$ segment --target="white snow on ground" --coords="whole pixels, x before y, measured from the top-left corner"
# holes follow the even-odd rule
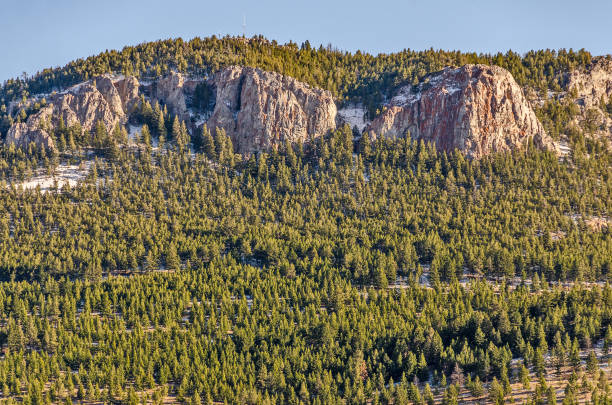
[[[204,113],[200,111],[195,110],[192,108],[188,108],[188,113],[190,117],[196,128],[198,128],[202,126],[210,117],[212,113],[213,112],[208,112]]]
[[[57,93],[58,94],[74,93],[78,92],[81,87],[88,83],[89,83],[89,81],[85,81],[77,84],[65,89],[64,90]]]
[[[556,145],[562,156],[565,156],[569,154],[571,150],[569,146],[567,141],[563,140],[562,140],[557,143],[556,144]]]
[[[461,90],[460,88],[452,86],[447,86],[449,87],[445,87],[446,92],[450,95],[455,93]]]
[[[463,90],[461,88],[455,86],[453,81],[447,78],[443,79],[443,75],[439,73],[425,79],[415,87],[408,85],[401,87],[395,95],[390,101],[388,105],[404,107],[415,103],[421,100],[422,92],[433,86],[440,89],[441,92],[447,95],[452,95]],[[476,79],[472,79],[472,83],[474,83],[478,80]],[[443,71],[447,71],[448,68]]]
[[[365,117],[366,112],[364,108],[360,105],[351,104],[337,111],[337,115],[340,121],[344,123],[348,123],[352,129],[355,125],[359,130],[359,131],[363,131],[367,124]]]
[[[421,97],[421,93],[413,93],[410,86],[407,86],[400,89],[398,93],[391,99],[390,104],[398,106],[407,106],[408,104],[412,104],[419,101]]]
[[[140,138],[140,134],[142,129],[142,125],[133,125],[129,124],[127,130],[128,128],[128,137],[130,141],[136,141]]]
[[[88,173],[92,163],[91,161],[86,161],[79,165],[59,165],[55,171],[54,175],[47,175],[44,170],[39,170],[35,176],[23,182],[14,184],[17,188],[21,187],[25,190],[32,189],[39,187],[43,193],[51,190],[56,182],[59,190],[66,184],[68,184],[72,187],[76,186],[78,182],[86,177]]]
[[[437,85],[440,80],[442,79],[442,75],[439,73],[437,74],[435,74],[429,77],[429,80],[426,82],[428,83],[433,86],[433,85]],[[446,69],[443,70],[446,71]],[[452,68],[451,70],[453,70]]]

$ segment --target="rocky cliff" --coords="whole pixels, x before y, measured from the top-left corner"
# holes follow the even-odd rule
[[[8,131],[5,142],[22,148],[33,142],[37,145],[50,149],[55,149],[53,141],[48,132],[50,128],[56,126],[62,120],[67,127],[78,123],[86,132],[94,129],[97,122],[101,121],[109,132],[119,123],[124,123],[130,111],[138,101],[138,80],[133,77],[126,77],[115,80],[107,76],[102,76],[72,87],[61,93],[55,94],[49,97],[48,104],[27,119],[25,123],[15,123]]]
[[[189,109],[196,88],[198,84],[205,82],[205,78],[186,75],[179,72],[171,71],[170,73],[159,78],[150,85],[143,88],[143,93],[147,95],[151,100],[155,100],[167,106],[168,110],[173,114],[178,116],[181,120],[189,122],[194,112]]]
[[[336,108],[330,92],[311,87],[292,78],[275,73],[253,68],[233,66],[223,70],[212,78],[211,83],[216,92],[216,104],[207,125],[212,129],[217,127],[224,128],[241,154],[272,148],[287,142],[303,142],[322,135],[335,128]]]
[[[574,70],[568,74],[568,81],[567,88],[574,91],[576,95],[576,103],[580,109],[580,116],[577,118],[581,121],[587,120],[592,120],[597,132],[612,138],[612,118],[608,112],[606,104],[612,103],[612,59],[602,57],[594,58],[592,65],[587,69]]]
[[[131,112],[137,107],[140,96],[166,104],[170,112],[187,122],[187,127],[195,131],[207,119],[208,128],[223,127],[231,137],[238,152],[249,153],[276,147],[286,142],[304,142],[325,134],[339,123],[348,123],[372,134],[393,137],[404,136],[408,130],[413,138],[433,142],[442,150],[462,149],[469,157],[478,158],[492,152],[521,148],[531,138],[541,148],[554,148],[523,93],[508,71],[496,66],[468,65],[459,68],[447,68],[430,76],[418,86],[407,86],[400,88],[381,114],[371,122],[364,120],[365,110],[360,105],[347,105],[339,112],[330,93],[283,75],[254,68],[233,66],[223,69],[207,81],[201,77],[190,77],[174,72],[141,86],[136,78],[104,76],[79,84],[48,98],[48,104],[24,122],[13,125],[7,134],[6,142],[25,147],[31,142],[53,149],[53,141],[48,133],[49,128],[58,124],[61,117],[67,126],[77,123],[90,132],[100,120],[110,132],[118,123],[125,124]],[[576,86],[584,111],[597,106],[601,98],[612,94],[610,61],[602,60],[601,67],[582,72],[573,72],[569,78],[570,86]],[[202,82],[215,102],[204,111],[193,102],[197,87]]]
[[[532,137],[535,144],[543,148],[554,148],[552,141],[547,135],[524,96],[522,91],[509,72],[500,67],[480,65],[466,65],[460,68],[446,68],[441,72],[431,75],[426,81],[415,88],[408,86],[400,88],[383,113],[372,121],[367,129],[371,134],[392,137],[404,136],[408,130],[414,139],[421,139],[435,143],[440,150],[452,151],[456,148],[466,153],[469,157],[478,158],[490,153],[520,148]]]

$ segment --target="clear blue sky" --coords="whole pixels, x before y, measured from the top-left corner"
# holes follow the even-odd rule
[[[31,74],[46,67],[59,66],[79,57],[87,57],[108,49],[117,49],[147,41],[178,37],[189,39],[195,36],[226,35],[241,35],[243,15],[247,18],[246,36],[260,34],[283,43],[291,40],[300,43],[307,39],[314,45],[331,43],[341,49],[352,51],[359,49],[372,53],[391,52],[403,49],[440,49],[485,52],[514,50],[519,52],[545,48],[585,48],[595,54],[612,54],[612,0],[406,0],[402,1],[358,0],[256,0],[209,1],[205,0],[106,0],[100,1],[78,0],[0,0],[0,83],[23,72]]]

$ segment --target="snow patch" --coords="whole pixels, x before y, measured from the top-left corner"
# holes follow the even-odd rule
[[[202,126],[207,120],[205,117],[204,117],[197,119],[195,122],[195,126],[198,128]]]
[[[452,86],[447,86],[449,87],[444,87],[445,91],[446,89],[447,94],[451,95],[459,91],[461,91],[461,88],[456,87]]]
[[[391,99],[390,104],[398,106],[406,106],[418,102],[421,98],[421,92],[414,93],[409,85],[401,88],[397,94]]]
[[[570,152],[571,150],[567,141],[563,140],[562,140],[557,143],[556,144],[557,148],[562,156],[567,156]]]
[[[366,126],[367,122],[365,118],[366,112],[365,108],[360,105],[351,104],[337,111],[337,116],[341,122],[349,124],[351,128],[357,127],[361,133]]]
[[[79,181],[85,178],[88,173],[92,163],[91,161],[85,161],[80,165],[66,165],[62,164],[57,167],[54,174],[52,175],[45,174],[44,170],[39,170],[37,175],[23,182],[14,184],[18,188],[20,187],[25,190],[35,189],[40,186],[41,192],[45,193],[51,190],[56,183],[59,190],[60,189],[67,184],[73,187],[77,185]]]
[[[130,141],[136,141],[136,142],[140,139],[140,135],[142,130],[143,125],[133,125],[129,124],[127,130],[128,128],[128,137]]]
[[[57,93],[57,94],[61,95],[69,93],[75,94],[85,85],[90,83],[90,81],[85,81],[72,86]]]

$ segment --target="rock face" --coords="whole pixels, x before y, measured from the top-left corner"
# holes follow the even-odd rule
[[[49,150],[54,150],[55,146],[52,139],[44,129],[36,129],[28,127],[28,124],[24,123],[18,123],[10,127],[5,140],[7,144],[12,144],[20,148],[27,148],[31,142],[40,147]]]
[[[607,104],[612,96],[612,59],[600,57],[594,59],[590,68],[585,70],[575,70],[571,72],[568,77],[568,89],[576,88],[578,96],[577,101],[579,105],[588,108],[595,106],[599,106],[602,96]]]
[[[151,96],[167,106],[170,112],[176,115],[183,120],[188,121],[190,118],[188,107],[188,102],[193,95],[197,84],[203,82],[204,80],[185,75],[177,72],[172,71],[167,75],[162,77],[155,82],[154,91]]]
[[[590,110],[591,119],[595,119],[599,128],[598,132],[608,136],[612,136],[612,119],[609,114],[601,109],[601,102],[608,103],[612,102],[612,59],[604,57],[599,57],[594,59],[592,64],[589,68],[582,70],[575,70],[569,73],[567,89],[575,89],[577,96],[575,101],[580,109],[580,119],[583,120],[587,118],[588,111]]]
[[[171,112],[177,115],[184,115],[187,110],[185,96],[183,87],[185,82],[184,76],[180,73],[172,71],[170,74],[161,78],[156,82],[155,91],[155,98],[168,106]]]
[[[73,86],[64,92],[50,96],[48,105],[29,117],[25,123],[19,123],[12,125],[7,134],[6,143],[25,148],[31,141],[39,146],[51,149],[56,148],[48,132],[49,127],[55,126],[62,120],[67,127],[79,123],[84,130],[89,131],[94,129],[97,122],[101,121],[108,131],[112,131],[118,123],[124,123],[130,110],[136,103],[138,99],[138,82],[136,78],[129,77],[114,81],[109,77],[104,76]]]
[[[255,68],[231,66],[221,71],[212,78],[211,84],[216,91],[216,103],[212,114],[207,124],[210,129],[218,127],[223,128],[231,138],[239,153],[250,153],[275,147],[286,142],[304,142],[322,135],[335,128],[336,108],[330,92],[311,87],[292,78],[271,72],[266,72]]]
[[[137,104],[139,97],[139,83],[138,79],[132,76],[128,76],[118,81],[114,82],[114,84],[119,94],[124,109],[125,114],[130,114]]]
[[[504,151],[521,148],[531,137],[540,148],[554,148],[552,141],[546,134],[541,124],[524,96],[522,91],[509,72],[500,67],[481,65],[466,65],[456,69],[448,68],[429,77],[429,81],[421,84],[415,88],[408,86],[401,88],[391,100],[385,111],[371,122],[367,129],[373,136],[402,137],[409,131],[412,138],[433,142],[440,150],[451,151],[456,148],[466,153],[467,157],[478,158],[492,152]]]

